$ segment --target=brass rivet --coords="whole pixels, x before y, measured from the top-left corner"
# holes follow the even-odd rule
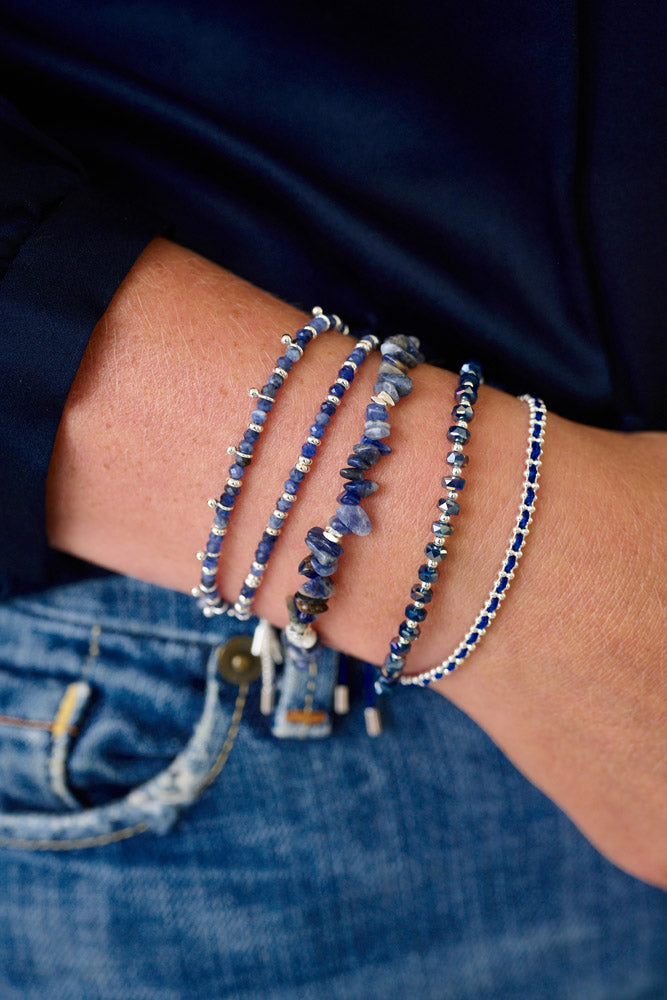
[[[238,685],[254,681],[261,674],[261,660],[251,654],[251,637],[246,635],[235,635],[230,638],[225,645],[218,648],[217,655],[217,664],[219,673],[227,682]]]

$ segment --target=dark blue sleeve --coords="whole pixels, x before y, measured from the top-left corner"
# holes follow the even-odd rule
[[[54,440],[65,402],[91,332],[127,272],[160,225],[137,206],[107,196],[90,185],[80,165],[61,147],[32,128],[11,106],[0,100],[0,575],[15,582],[33,584],[46,581],[50,557],[45,528],[45,483]]]

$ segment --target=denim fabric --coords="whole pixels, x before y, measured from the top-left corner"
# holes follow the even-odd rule
[[[664,894],[620,872],[596,853],[559,810],[523,779],[473,722],[432,692],[406,690],[384,706],[385,733],[375,741],[366,736],[359,698],[326,740],[276,740],[260,711],[258,685],[236,687],[219,678],[216,652],[229,636],[253,626],[202,618],[189,598],[120,577],[63,586],[0,606],[0,1000],[406,1000],[576,1000],[656,1000],[667,996],[667,908]]]

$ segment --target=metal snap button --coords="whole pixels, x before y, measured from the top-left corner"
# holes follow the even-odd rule
[[[249,684],[259,677],[261,672],[261,662],[259,658],[251,653],[252,638],[247,635],[235,635],[230,638],[225,645],[218,648],[217,655],[217,663],[218,671],[225,681],[236,685]]]

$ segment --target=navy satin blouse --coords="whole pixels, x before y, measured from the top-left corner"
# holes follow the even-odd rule
[[[59,416],[91,330],[142,247],[160,231],[286,300],[335,308],[348,322],[392,332],[418,331],[430,361],[456,368],[463,354],[482,357],[493,381],[514,392],[535,391],[564,416],[622,430],[667,426],[664,377],[665,179],[663,37],[658,5],[481,0],[475,4],[374,0],[363,4],[145,1],[90,4],[82,0],[0,0],[0,349],[0,570],[15,586],[37,586],[71,571],[72,564],[48,551],[44,528],[44,483]]]

